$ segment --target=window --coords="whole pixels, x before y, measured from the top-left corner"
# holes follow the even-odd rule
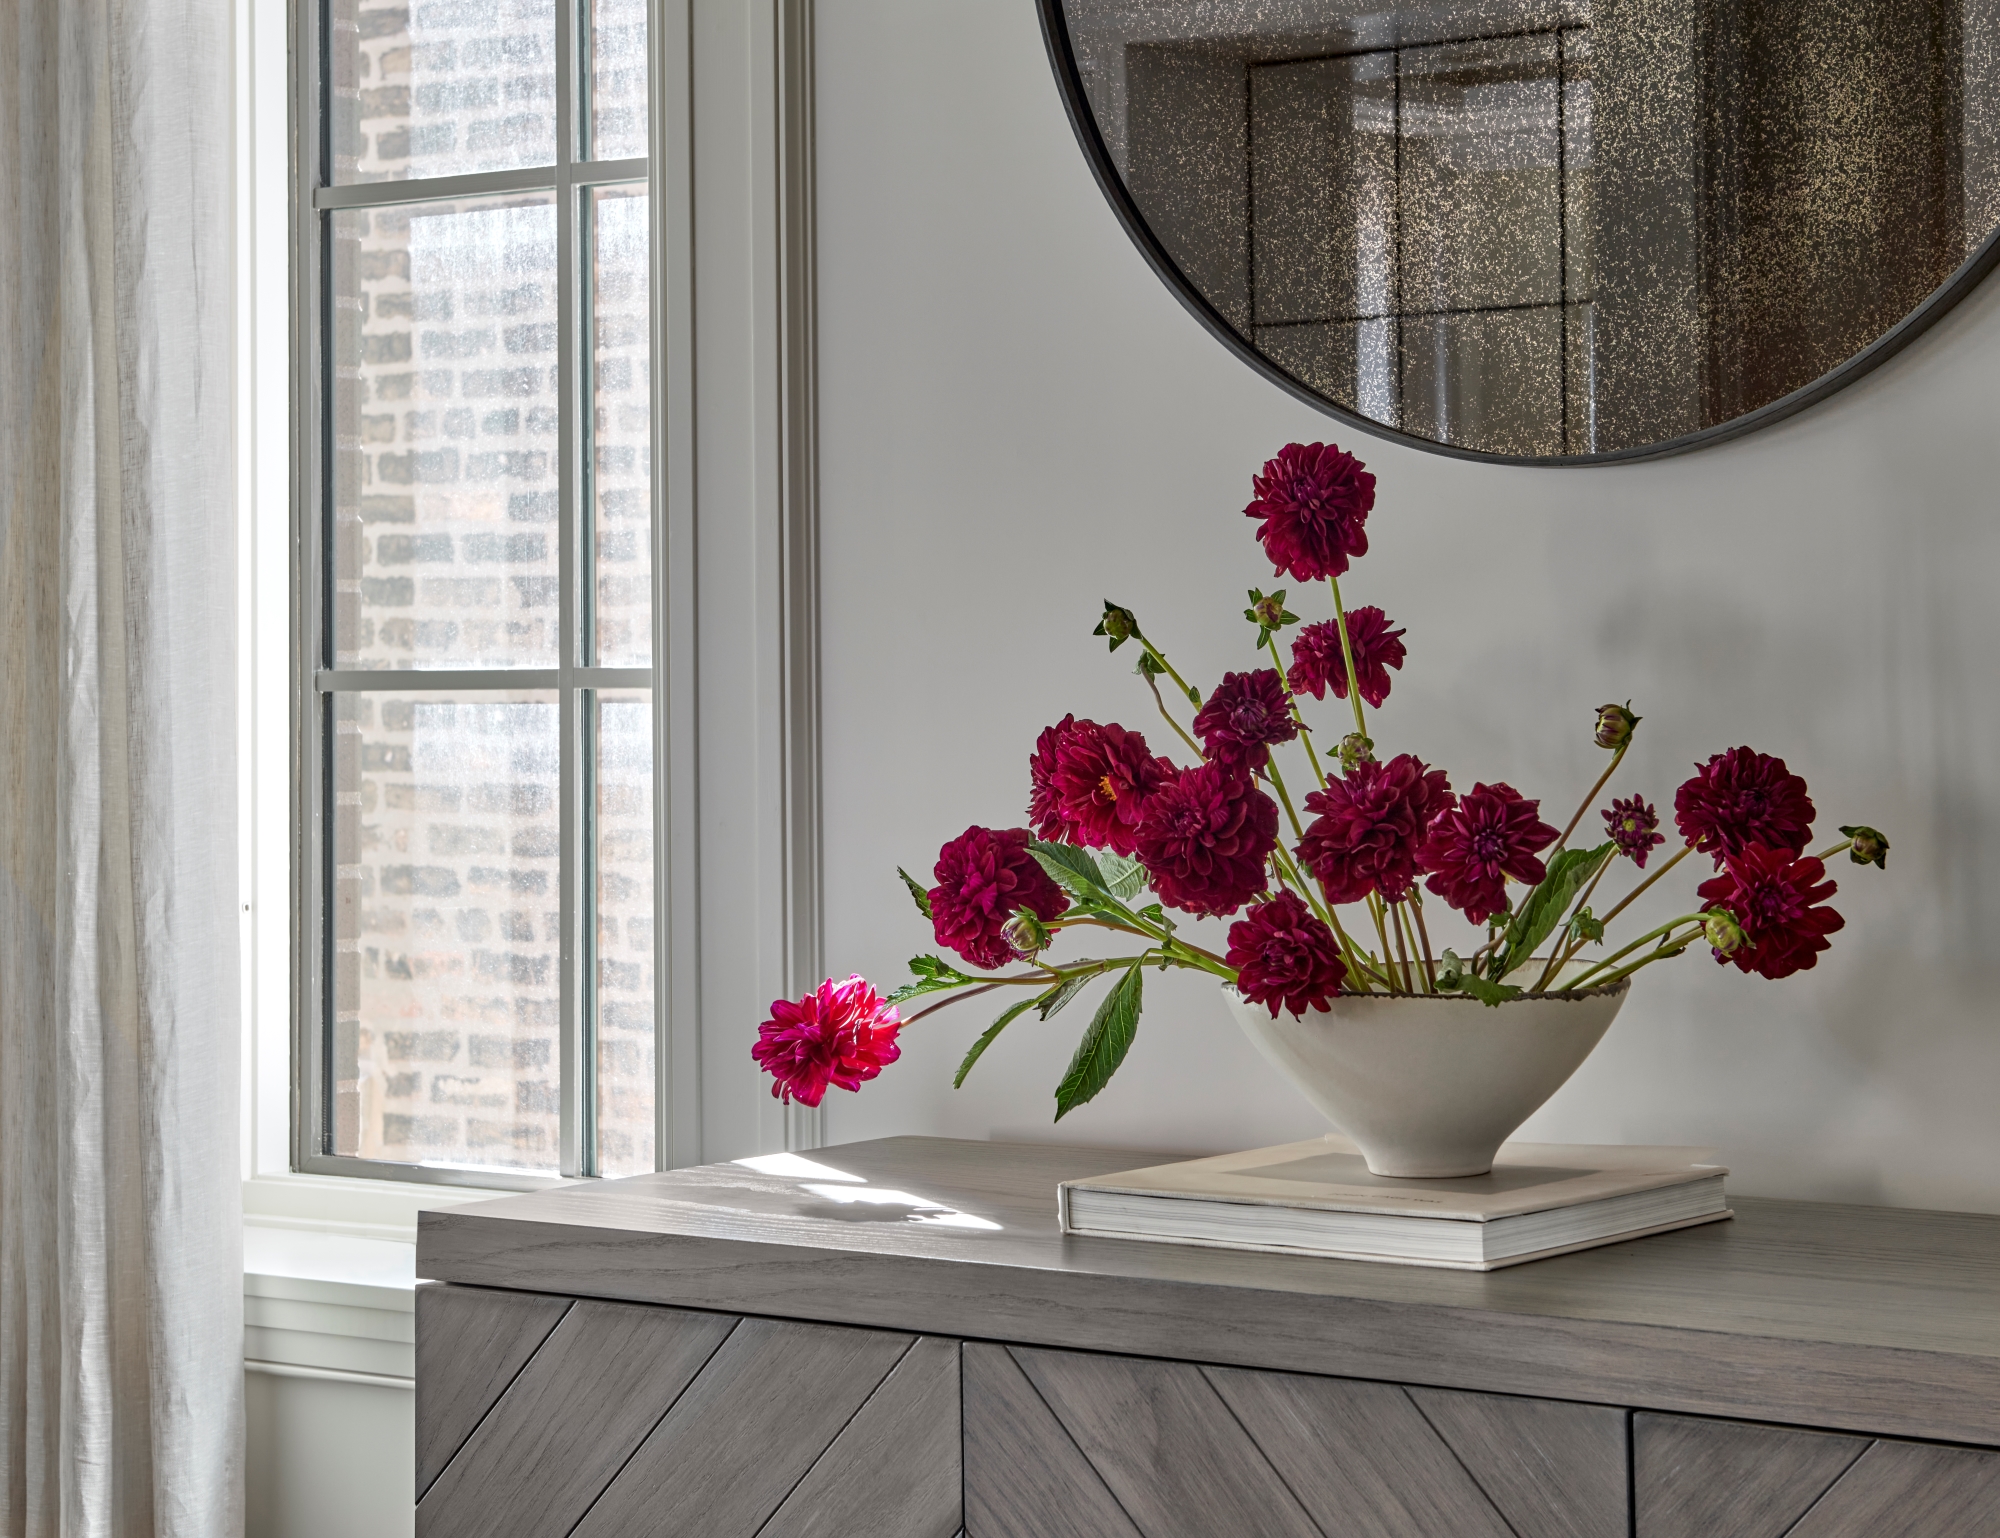
[[[305,1170],[496,1184],[559,1175],[623,1175],[657,1167],[661,880],[654,782],[657,627],[646,0],[319,0],[310,45],[300,47],[296,371],[299,555],[298,588],[299,1070],[295,1164]]]

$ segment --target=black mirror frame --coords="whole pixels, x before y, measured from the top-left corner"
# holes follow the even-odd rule
[[[1585,455],[1509,455],[1463,448],[1402,432],[1326,399],[1253,348],[1180,270],[1140,212],[1109,154],[1083,86],[1061,0],[1036,0],[1043,36],[1059,92],[1078,143],[1105,198],[1142,256],[1174,296],[1217,340],[1258,373],[1300,401],[1370,436],[1443,456],[1491,464],[1531,466],[1576,466],[1631,462],[1670,457],[1734,439],[1767,427],[1822,401],[1898,354],[1976,287],[2000,259],[2000,228],[1994,229],[1948,279],[1900,321],[1838,367],[1801,388],[1737,418],[1656,444]]]

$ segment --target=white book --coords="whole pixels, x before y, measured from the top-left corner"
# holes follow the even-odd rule
[[[1508,1143],[1487,1175],[1446,1179],[1408,1179],[1373,1176],[1351,1142],[1331,1137],[1063,1182],[1058,1191],[1060,1228],[1071,1234],[1478,1270],[1491,1269],[1733,1216],[1723,1191],[1726,1170],[1701,1148]]]

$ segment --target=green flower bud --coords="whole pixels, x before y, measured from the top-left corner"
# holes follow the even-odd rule
[[[1717,907],[1709,910],[1704,916],[1703,925],[1704,934],[1708,942],[1720,956],[1732,955],[1749,943],[1735,915],[1726,908]]]
[[[1339,749],[1339,759],[1344,771],[1351,772],[1361,763],[1375,761],[1372,739],[1357,732],[1348,734],[1342,739]]]
[[[1641,718],[1631,713],[1629,699],[1624,706],[1606,704],[1599,707],[1595,729],[1594,740],[1601,748],[1614,749],[1621,747],[1628,741]]]
[[[1032,958],[1053,943],[1051,934],[1040,918],[1030,909],[1023,907],[1017,909],[1001,930],[1002,937],[1022,958]]]
[[[1841,827],[1840,831],[1851,839],[1850,857],[1853,862],[1859,864],[1873,864],[1879,868],[1886,869],[1886,858],[1890,845],[1885,836],[1876,829],[1863,825]]]
[[[1252,604],[1244,611],[1245,619],[1259,626],[1257,645],[1261,650],[1268,643],[1271,636],[1279,632],[1287,625],[1298,623],[1299,617],[1285,609],[1285,592],[1281,590],[1268,596],[1253,588],[1248,595]]]
[[[1115,651],[1123,642],[1139,634],[1138,622],[1132,612],[1106,600],[1102,619],[1092,634],[1109,638],[1111,650]]]

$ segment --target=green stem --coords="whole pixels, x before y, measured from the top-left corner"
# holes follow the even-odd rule
[[[1692,845],[1686,845],[1667,860],[1650,876],[1643,881],[1605,915],[1604,922],[1607,926],[1633,902],[1690,853],[1694,851]]]
[[[1422,910],[1423,906],[1420,892],[1413,886],[1412,893],[1412,910],[1422,947],[1422,953],[1426,976],[1432,993],[1437,991],[1437,973],[1432,948]]]
[[[1394,968],[1391,946],[1385,922],[1382,904],[1377,896],[1370,894],[1367,899],[1368,909],[1377,929],[1382,948],[1383,968],[1390,973],[1389,991],[1393,993],[1407,991],[1397,987],[1394,981]]]
[[[1815,853],[1812,857],[1818,859],[1823,862],[1843,852],[1851,850],[1853,846],[1853,838],[1843,838],[1842,840],[1824,850]]]
[[[1200,704],[1200,696],[1178,673],[1162,652],[1145,636],[1135,631],[1134,638],[1138,639],[1147,652],[1169,676],[1173,678],[1184,694],[1193,703]]]
[[[1584,943],[1580,936],[1570,937],[1569,930],[1576,918],[1586,907],[1598,884],[1617,857],[1615,853],[1602,863],[1556,932],[1556,939],[1551,948],[1551,961],[1530,993],[1540,994],[1578,952]]]
[[[1672,958],[1682,954],[1699,935],[1691,934],[1670,947],[1664,945],[1639,960],[1589,983],[1590,987],[1609,987],[1655,961]]]
[[[1288,675],[1273,634],[1267,638],[1267,645],[1307,755],[1319,786],[1323,791],[1326,787],[1327,779],[1312,741],[1310,730],[1289,687]]]
[[[1186,730],[1185,731],[1166,709],[1155,679],[1150,673],[1142,674],[1153,695],[1160,713],[1170,726],[1181,739],[1196,755],[1198,760],[1205,760],[1207,755]]]
[[[1679,917],[1647,933],[1615,953],[1601,960],[1558,991],[1567,992],[1599,985],[1594,978],[1649,942],[1665,936],[1684,924],[1701,925],[1703,915],[1697,913]]]
[[[1278,795],[1293,829],[1296,838],[1303,840],[1304,830],[1273,757],[1267,762],[1266,771]]]
[[[1411,960],[1412,947],[1408,944],[1407,923],[1402,911],[1403,904],[1390,905],[1390,920],[1395,940],[1401,973],[1407,991],[1414,993],[1422,991],[1418,983],[1417,971]]]
[[[1360,694],[1357,672],[1344,607],[1336,577],[1329,576],[1336,614],[1337,627],[1342,649],[1348,684],[1348,697],[1352,706],[1357,733],[1365,738],[1367,733]]]
[[[1630,745],[1631,739],[1629,736],[1616,750],[1609,765],[1586,795],[1553,847],[1544,858],[1551,859],[1566,846],[1569,837],[1609,780],[1617,770]]]

